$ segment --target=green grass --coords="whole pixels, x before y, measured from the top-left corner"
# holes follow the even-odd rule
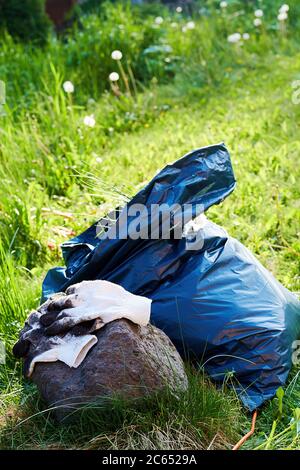
[[[233,1],[228,12],[220,15],[213,4],[210,16],[195,15],[196,29],[183,33],[181,29],[188,19],[163,10],[164,22],[160,28],[153,28],[154,17],[148,13],[144,22],[143,12],[134,14],[125,6],[108,7],[103,14],[108,18],[104,28],[96,13],[84,18],[84,31],[71,33],[69,42],[59,42],[53,38],[44,50],[15,43],[6,35],[2,40],[2,54],[0,58],[0,79],[7,82],[7,115],[0,118],[0,220],[1,234],[0,257],[0,337],[7,347],[7,365],[0,365],[1,448],[202,448],[229,448],[249,428],[250,419],[226,384],[218,391],[202,373],[190,372],[190,389],[179,402],[167,395],[150,400],[136,407],[117,402],[111,405],[112,413],[99,409],[87,410],[78,426],[57,426],[43,407],[33,386],[23,381],[20,366],[11,355],[11,347],[27,313],[39,303],[41,280],[49,267],[62,263],[58,244],[84,228],[118,203],[119,192],[130,196],[146,183],[161,167],[197,147],[224,141],[230,150],[238,185],[234,193],[222,204],[210,210],[208,215],[251,249],[266,267],[289,289],[300,293],[300,197],[299,130],[300,106],[292,103],[292,82],[300,78],[300,55],[298,51],[299,8],[294,1],[289,3],[294,12],[286,32],[275,29],[278,3],[269,3],[261,32],[254,31],[252,11],[236,17],[231,15],[241,7]],[[285,394],[282,413],[278,413],[278,397],[269,402],[260,412],[255,436],[246,444],[245,448],[300,448],[300,440],[290,422],[300,402],[300,376],[294,369]],[[129,79],[130,95],[121,80],[119,99],[110,89],[106,75],[117,66],[110,58],[110,52],[118,47],[124,54],[124,66],[129,77],[128,58],[136,80]],[[172,46],[171,67],[163,52],[146,59],[143,51],[153,45]],[[252,37],[240,47],[226,42],[227,35],[236,31],[249,31]],[[70,78],[75,84],[75,94],[67,97],[61,84]],[[96,120],[95,128],[84,127],[83,116],[94,113]],[[116,16],[125,29],[124,37],[115,32]],[[96,42],[100,28],[104,42]],[[12,47],[16,53],[13,62],[11,58]]]
[[[1,448],[31,449],[50,448],[105,449],[204,449],[210,446],[215,449],[228,448],[238,437],[238,429],[241,409],[233,393],[221,394],[204,376],[202,372],[189,371],[190,385],[188,391],[180,393],[177,397],[168,392],[137,402],[130,403],[116,399],[108,399],[106,403],[89,405],[77,412],[76,423],[70,424],[66,423],[59,426],[51,420],[50,413],[41,402],[35,389],[29,386],[23,396],[22,412],[16,415],[12,407],[1,434]]]

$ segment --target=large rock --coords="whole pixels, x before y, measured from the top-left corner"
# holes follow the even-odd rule
[[[142,327],[123,319],[109,323],[96,333],[99,342],[91,349],[83,362],[77,369],[69,367],[60,361],[52,363],[38,363],[35,367],[32,377],[33,382],[37,385],[44,399],[49,406],[59,406],[54,411],[56,418],[60,421],[73,411],[84,403],[90,402],[101,397],[120,395],[124,398],[137,398],[146,396],[167,386],[174,391],[187,388],[187,379],[182,360],[170,339],[160,330],[153,326]]]

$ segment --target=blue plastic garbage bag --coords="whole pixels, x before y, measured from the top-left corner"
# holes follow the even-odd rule
[[[236,390],[245,406],[251,411],[275,395],[277,388],[285,383],[291,366],[294,343],[300,336],[300,301],[277,281],[241,243],[229,236],[223,228],[207,220],[201,228],[201,243],[197,249],[188,249],[188,239],[184,235],[179,239],[174,239],[170,226],[170,237],[154,239],[111,238],[106,236],[116,223],[111,224],[104,236],[97,236],[97,222],[82,234],[61,245],[67,268],[58,267],[49,271],[43,283],[43,298],[84,280],[103,279],[118,283],[131,292],[152,298],[151,322],[168,335],[184,358],[203,364],[210,376],[217,382],[222,383],[228,372],[233,372]],[[219,203],[234,190],[235,180],[229,154],[224,143],[195,150],[162,170],[128,204],[127,209],[134,204],[142,204],[149,208],[154,204],[188,204],[192,207],[190,218],[196,217],[196,205],[202,205],[204,212],[211,206]],[[130,217],[127,221],[127,228],[131,221]],[[146,219],[144,224],[152,224]]]

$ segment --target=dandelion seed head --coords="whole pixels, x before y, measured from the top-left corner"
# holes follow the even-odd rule
[[[221,1],[220,6],[220,8],[224,9],[227,8],[228,5],[226,1]]]
[[[111,72],[109,75],[109,79],[111,82],[115,82],[119,80],[119,74],[116,72]]]
[[[94,117],[94,115],[89,115],[85,116],[83,121],[86,126],[89,127],[94,127],[96,123],[96,121]]]
[[[262,25],[262,20],[259,18],[255,18],[253,23],[254,25],[254,26],[258,27]]]
[[[195,23],[194,21],[190,21],[186,24],[186,28],[190,30],[194,29],[195,27]]]
[[[264,13],[262,9],[256,9],[254,13],[255,17],[259,18],[263,17]]]
[[[287,20],[288,19],[288,15],[287,12],[280,12],[278,15],[278,21],[282,22]]]
[[[70,81],[65,81],[63,84],[63,88],[65,92],[69,94],[69,93],[73,93],[75,88],[72,82]]]
[[[287,4],[283,4],[279,9],[279,13],[283,13],[283,12],[287,13],[289,10],[289,5]]]
[[[117,50],[114,50],[111,54],[112,59],[117,61],[121,60],[123,56],[121,51]]]
[[[239,33],[234,33],[230,35],[227,38],[228,42],[234,44],[234,43],[238,43],[241,39],[241,34]]]
[[[155,18],[155,24],[159,25],[163,23],[164,20],[163,19],[161,16],[159,16]]]

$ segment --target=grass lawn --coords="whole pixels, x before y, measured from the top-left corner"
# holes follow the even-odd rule
[[[252,26],[247,11],[242,19],[222,15],[194,18],[196,27],[185,33],[170,24],[187,20],[170,18],[164,9],[166,25],[160,45],[172,44],[174,71],[161,66],[161,57],[147,63],[149,75],[143,83],[138,60],[131,65],[137,81],[130,79],[130,97],[123,82],[119,99],[108,86],[98,87],[96,72],[86,66],[86,84],[80,78],[78,60],[72,68],[65,57],[72,57],[72,41],[86,41],[75,34],[69,46],[53,40],[44,52],[13,43],[10,37],[2,38],[3,56],[0,60],[0,76],[8,83],[6,116],[0,118],[0,216],[1,232],[0,255],[0,337],[7,347],[7,362],[0,366],[0,448],[19,449],[87,448],[100,449],[166,449],[229,448],[249,429],[251,417],[242,407],[230,387],[230,376],[219,391],[201,371],[189,371],[190,388],[178,401],[168,395],[153,398],[135,408],[113,400],[109,409],[85,409],[78,425],[57,426],[43,406],[34,387],[22,379],[21,365],[11,356],[11,347],[28,312],[38,304],[42,279],[49,267],[62,263],[58,244],[82,230],[116,204],[120,193],[131,196],[163,166],[195,148],[224,141],[230,151],[238,185],[233,194],[222,204],[209,210],[207,215],[246,245],[289,290],[300,293],[300,133],[299,129],[300,105],[294,104],[292,83],[300,77],[299,37],[291,24],[289,33],[264,26],[259,32],[253,31],[243,45],[227,43],[227,34]],[[281,399],[277,397],[265,405],[259,413],[255,436],[243,448],[300,449],[300,438],[291,422],[292,417],[299,417],[300,387],[299,371],[294,367],[285,391],[281,410]],[[122,13],[126,30],[140,33],[139,25],[126,11]],[[65,95],[62,83],[71,78],[75,85],[75,94]],[[83,126],[83,117],[94,114],[96,122],[94,127]],[[96,19],[91,15],[84,20],[92,29]],[[154,17],[149,14],[143,28],[151,27]],[[140,57],[139,49],[143,45],[127,51]],[[107,51],[123,47],[113,42]],[[12,49],[17,57],[7,60]],[[45,65],[44,55],[52,60]],[[103,73],[115,64],[108,64]],[[40,69],[39,77],[32,73]]]

